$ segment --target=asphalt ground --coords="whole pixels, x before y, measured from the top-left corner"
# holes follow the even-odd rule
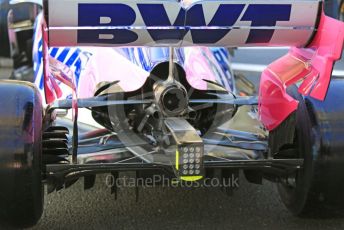
[[[275,185],[265,180],[262,186],[248,183],[241,177],[239,189],[235,191],[233,196],[229,196],[217,188],[182,188],[166,187],[140,188],[137,202],[135,188],[119,188],[117,201],[105,183],[105,176],[98,176],[95,187],[87,191],[83,191],[83,179],[79,180],[75,185],[65,190],[46,195],[44,213],[38,225],[31,229],[175,229],[282,229],[317,229],[321,230],[332,229],[344,229],[344,214],[322,219],[303,219],[292,216],[281,203]],[[265,65],[279,53],[284,51],[270,50],[266,51],[248,50],[238,50],[233,61],[237,63],[243,63]],[[259,73],[252,71],[241,71],[257,85],[259,81]],[[4,78],[10,70],[1,68],[0,77]],[[0,229],[8,229],[8,227],[0,223]],[[341,69],[342,64],[337,64],[336,68]]]
[[[230,197],[217,188],[168,188],[164,187],[150,188],[140,188],[137,203],[134,188],[123,188],[119,191],[117,200],[110,194],[110,190],[106,185],[104,176],[98,178],[96,186],[90,190],[84,191],[82,180],[69,189],[51,194],[46,198],[44,215],[38,225],[34,229],[165,229],[282,229],[317,229],[321,230],[332,229],[344,229],[344,220],[341,216],[328,219],[301,219],[291,215],[280,202],[275,186],[267,181],[262,185],[249,184],[242,180],[238,190]]]

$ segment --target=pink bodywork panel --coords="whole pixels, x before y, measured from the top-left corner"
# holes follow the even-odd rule
[[[125,92],[132,91],[140,88],[144,83],[149,75],[149,73],[138,66],[134,64],[119,53],[115,49],[106,47],[96,47],[92,52],[93,54],[88,63],[85,69],[82,73],[80,79],[78,89],[78,98],[85,98],[94,96],[97,84],[101,82],[108,82],[119,81],[118,84]]]
[[[298,91],[303,95],[312,97],[319,100],[324,100],[330,82],[333,66],[336,60],[340,59],[343,48],[344,34],[344,23],[326,16],[323,12],[321,17],[319,26],[314,38],[310,44],[305,48],[298,48],[294,47],[284,56],[272,63],[263,71],[260,82],[259,97],[259,111],[260,119],[264,125],[269,130],[273,130],[279,125],[293,112],[298,108],[298,101],[287,94],[286,89],[290,85],[301,82]]]
[[[92,97],[98,83],[103,82],[108,82],[119,81],[118,84],[123,90],[127,92],[136,90],[142,87],[150,73],[146,71],[126,58],[117,49],[106,47],[94,47],[87,50],[93,54],[81,74],[77,90],[78,98],[85,98]],[[190,85],[197,89],[203,90],[207,90],[207,84],[204,80],[216,81],[216,77],[209,62],[216,66],[217,62],[209,49],[204,47],[191,47],[186,49],[184,68],[185,68],[187,79]],[[45,63],[49,63],[47,70],[49,67],[49,74],[45,74],[46,99],[48,104],[63,96],[57,92],[65,91],[60,89],[65,85],[71,89],[76,88],[73,82],[73,73],[68,67],[51,57],[47,57]],[[65,84],[60,85],[56,83],[55,79]]]
[[[126,92],[137,90],[143,86],[150,73],[133,63],[122,55],[116,49],[105,47],[106,48],[97,47],[92,50],[92,55],[85,69],[81,74],[78,90],[78,97],[83,98],[92,97],[98,83],[106,81],[111,82],[118,80],[118,85]],[[190,85],[197,89],[203,90],[207,90],[207,83],[202,79],[213,81],[217,81],[213,71],[209,65],[205,57],[201,52],[207,53],[210,59],[212,56],[209,49],[202,47],[193,47],[186,50],[184,67],[186,72],[187,79]],[[216,60],[212,60],[212,63],[216,63]]]
[[[210,50],[203,47],[198,48],[190,48],[186,49],[185,60],[185,66],[184,66],[186,73],[187,80],[192,87],[198,89],[203,90],[207,90],[207,82],[203,80],[216,81],[216,78],[212,69],[211,65],[209,65],[209,61],[214,64],[218,64],[216,60],[210,60],[213,56]]]

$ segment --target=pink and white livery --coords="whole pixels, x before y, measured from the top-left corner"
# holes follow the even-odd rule
[[[344,79],[332,76],[333,64],[341,58],[344,38],[344,23],[323,14],[323,2],[319,0],[146,0],[43,0],[41,13],[37,16],[34,30],[33,53],[34,84],[17,81],[0,81],[0,108],[8,108],[0,111],[0,134],[0,181],[5,185],[0,187],[0,210],[9,210],[1,216],[10,223],[31,226],[37,223],[42,213],[44,195],[41,191],[45,182],[48,186],[48,193],[72,186],[79,178],[84,177],[85,189],[93,188],[96,174],[109,173],[116,180],[122,171],[136,171],[136,178],[153,178],[157,175],[167,175],[175,184],[192,183],[198,186],[213,177],[234,178],[242,171],[249,182],[261,184],[264,178],[276,183],[282,201],[290,212],[298,216],[310,215],[326,208],[342,208],[344,185]],[[258,95],[249,95],[252,85],[245,77],[235,76],[230,67],[230,57],[227,47],[290,46],[289,52],[271,64],[262,72]],[[117,193],[116,183],[112,183],[111,192]],[[71,119],[60,118],[69,112]],[[18,4],[24,1],[11,1]]]

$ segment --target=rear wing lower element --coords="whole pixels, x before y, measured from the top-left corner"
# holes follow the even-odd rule
[[[48,28],[48,40],[49,46],[190,46],[194,45],[211,46],[224,46],[228,47],[239,46],[305,46],[310,41],[317,26],[322,1],[316,0],[216,0],[206,0],[192,1],[189,5],[187,0],[179,2],[175,0],[102,0],[98,1],[92,0],[44,0],[44,6],[46,23]]]

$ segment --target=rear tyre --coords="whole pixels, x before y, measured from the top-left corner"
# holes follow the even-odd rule
[[[344,135],[344,95],[342,92],[344,85],[344,81],[340,79],[332,79],[326,98],[323,102],[307,97],[304,98],[297,93],[297,89],[293,89],[291,94],[295,99],[299,100],[299,106],[296,112],[296,132],[294,144],[297,150],[296,157],[304,158],[304,164],[303,169],[299,170],[296,174],[278,184],[278,191],[281,199],[289,211],[295,215],[303,217],[326,217],[340,214],[344,206]]]
[[[295,215],[301,215],[305,212],[308,212],[308,205],[314,201],[308,201],[308,196],[312,182],[313,174],[313,158],[311,153],[312,145],[312,125],[308,111],[304,100],[302,96],[297,93],[296,87],[291,90],[290,95],[300,102],[296,113],[296,127],[294,141],[293,145],[296,147],[297,152],[295,153],[296,157],[304,159],[304,164],[302,169],[298,171],[295,175],[292,175],[288,178],[283,178],[281,183],[277,185],[279,194],[282,201],[289,211]]]
[[[13,81],[0,81],[0,180],[1,184],[0,189],[0,219],[4,222],[15,227],[29,227],[35,225],[41,217],[43,209],[43,198],[42,171],[41,154],[42,150],[41,146],[42,118],[42,107],[40,95],[36,87],[32,84],[27,82]]]

